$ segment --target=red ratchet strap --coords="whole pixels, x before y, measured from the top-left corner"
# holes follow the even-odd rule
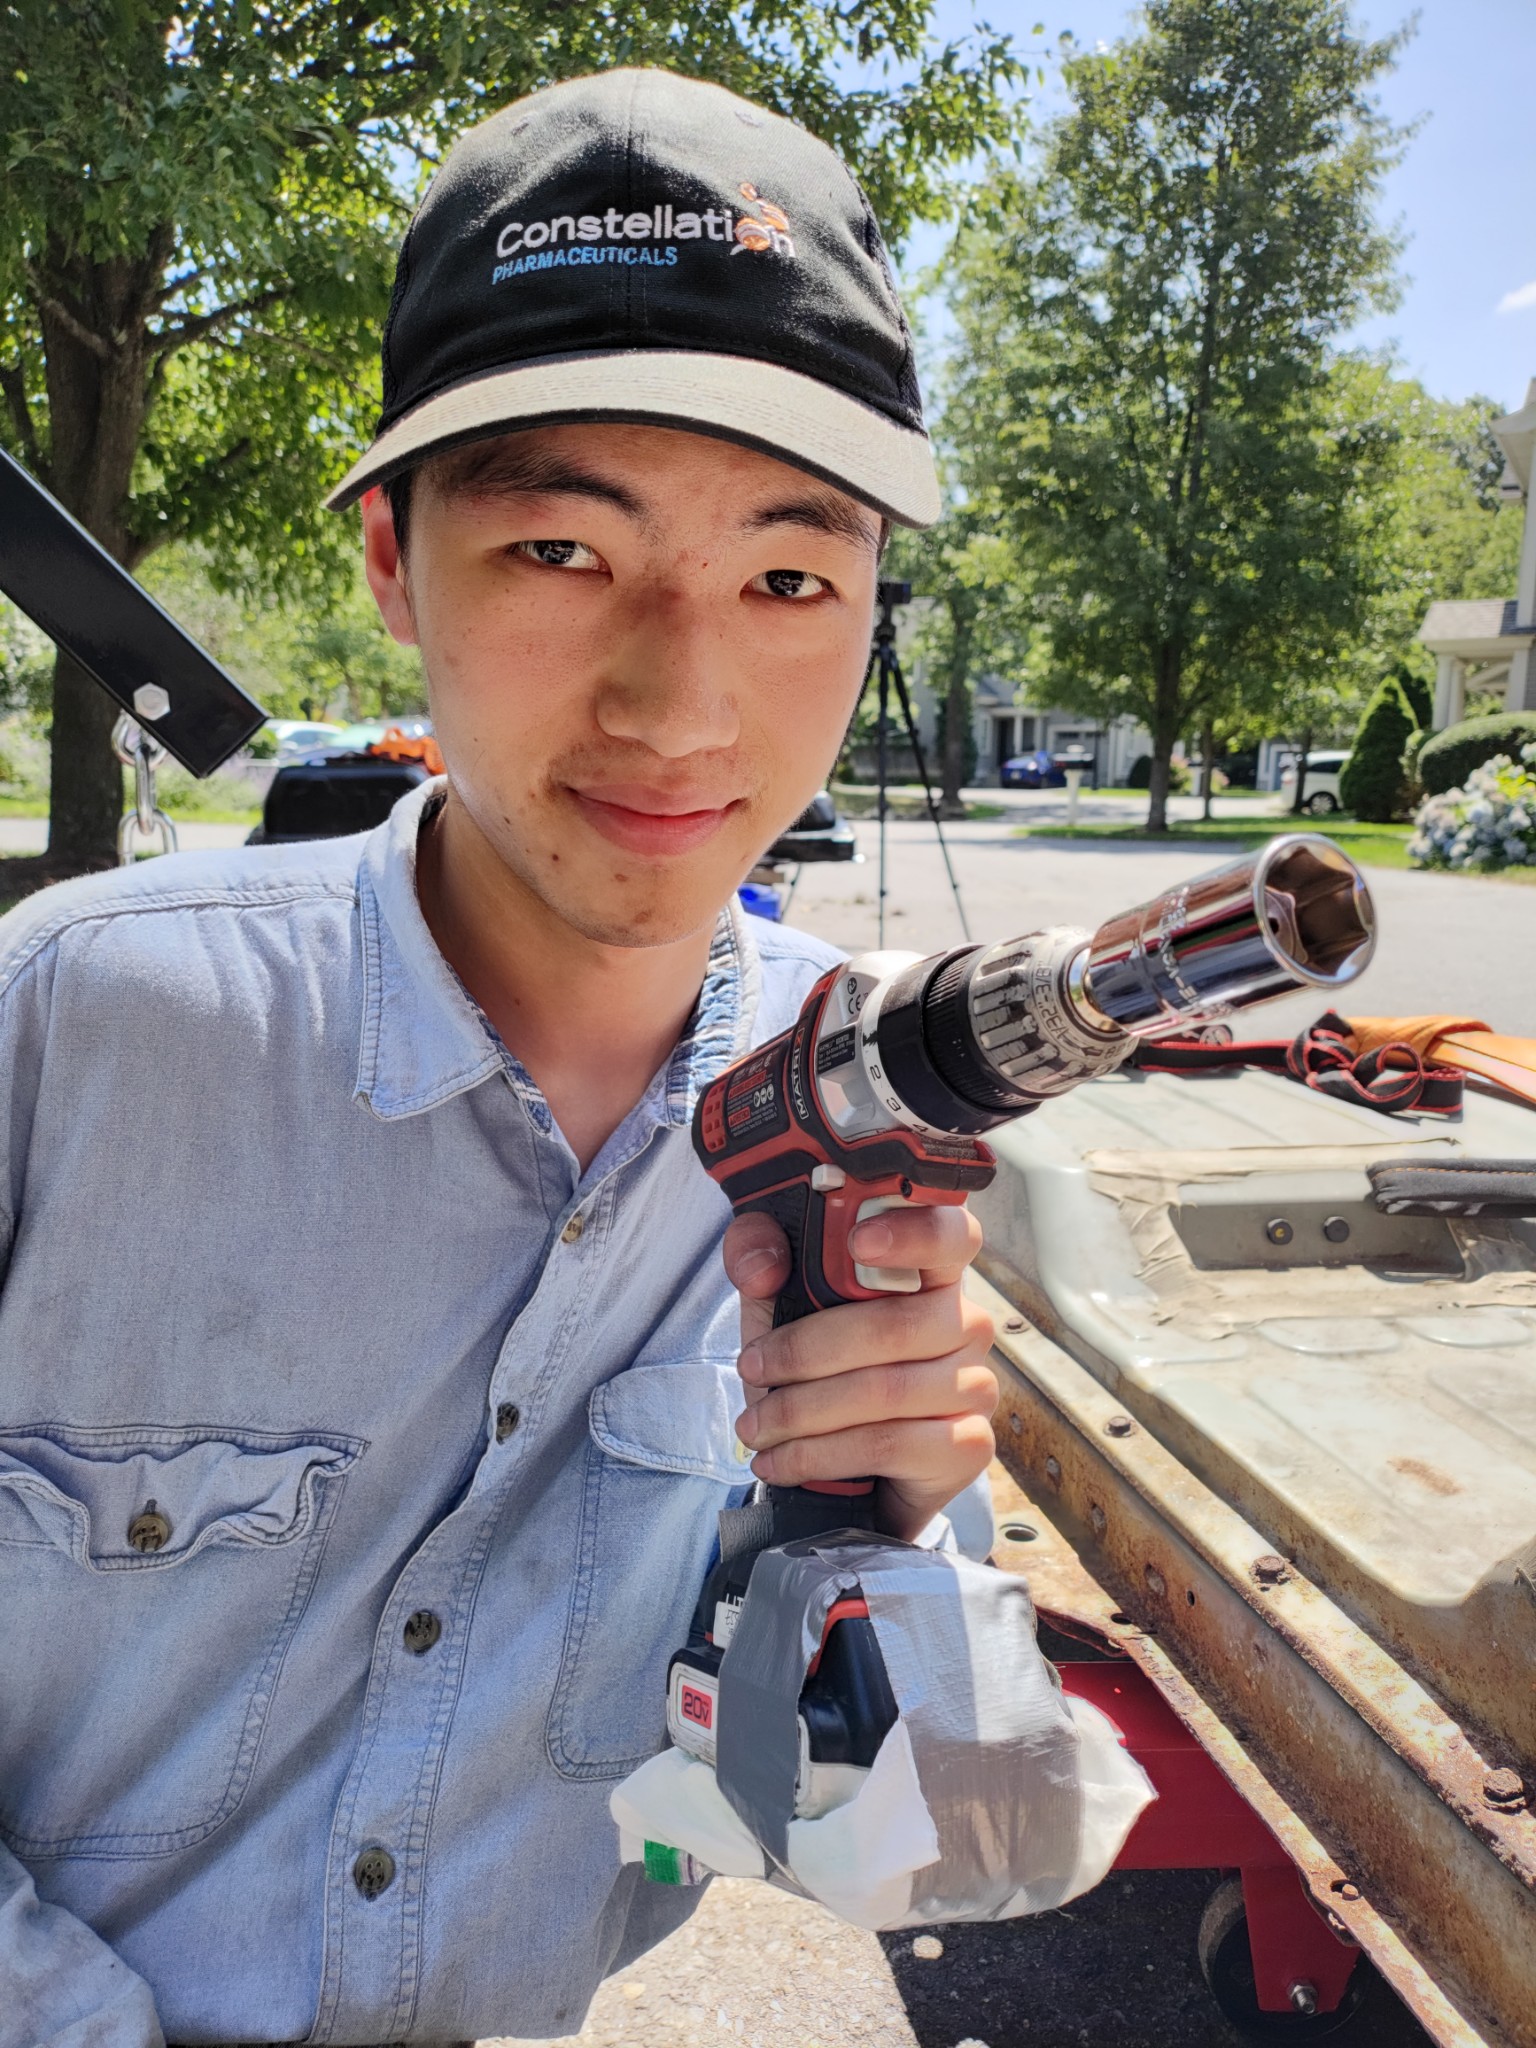
[[[1235,1067],[1252,1067],[1286,1075],[1323,1094],[1391,1113],[1454,1115],[1462,1109],[1463,1074],[1453,1069],[1427,1063],[1416,1049],[1403,1041],[1390,1041],[1363,1053],[1357,1051],[1346,1019],[1331,1011],[1293,1040],[1241,1041],[1223,1044],[1176,1037],[1142,1043],[1132,1058],[1145,1072],[1200,1073]]]

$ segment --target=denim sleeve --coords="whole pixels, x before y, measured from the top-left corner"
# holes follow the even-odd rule
[[[164,2039],[149,1988],[84,1923],[62,1909],[39,1900],[30,1874],[9,1852],[0,1847],[0,1984],[6,1988],[0,2002],[0,2048],[164,2048]]]

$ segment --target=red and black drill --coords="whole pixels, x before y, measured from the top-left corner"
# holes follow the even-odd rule
[[[917,1273],[871,1269],[852,1260],[847,1240],[856,1223],[897,1204],[959,1204],[991,1181],[996,1163],[981,1134],[1121,1065],[1140,1038],[1200,1026],[1307,985],[1333,992],[1359,975],[1374,949],[1373,907],[1361,875],[1332,840],[1311,834],[1277,837],[1255,857],[1224,866],[1112,920],[1093,933],[1059,926],[987,947],[974,945],[922,958],[889,953],[863,955],[821,977],[793,1026],[736,1064],[705,1091],[694,1114],[694,1148],[738,1214],[762,1210],[782,1226],[790,1246],[791,1276],[775,1307],[776,1325],[836,1304],[920,1286]],[[874,1481],[858,1480],[801,1488],[767,1488],[756,1504],[722,1518],[722,1559],[702,1594],[689,1642],[669,1667],[668,1725],[676,1744],[713,1764],[718,1713],[718,1669],[755,1560],[766,1547],[874,1528]],[[801,1695],[803,1776],[796,1812],[810,1815],[835,1802],[843,1766],[868,1767],[896,1713],[867,1612],[857,1597],[834,1606]]]

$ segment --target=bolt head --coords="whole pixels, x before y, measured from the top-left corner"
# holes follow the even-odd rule
[[[1005,1319],[1004,1327],[1007,1332],[1021,1332],[1026,1326],[1026,1319],[1020,1315],[1010,1315]]]
[[[1263,1554],[1254,1561],[1252,1568],[1255,1577],[1261,1585],[1277,1585],[1285,1583],[1291,1577],[1290,1568],[1285,1559],[1275,1554]]]
[[[1488,1772],[1484,1781],[1484,1798],[1489,1805],[1501,1810],[1512,1811],[1522,1808],[1526,1801],[1526,1788],[1520,1775],[1512,1769],[1502,1768]]]
[[[1315,1986],[1307,1982],[1298,1981],[1290,1986],[1288,1994],[1290,2005],[1297,2014],[1312,2015],[1317,2012],[1317,1994]]]
[[[134,691],[132,701],[136,715],[142,719],[153,722],[162,718],[169,712],[171,705],[169,694],[161,685],[149,683],[140,686]]]
[[[1325,1239],[1331,1243],[1338,1244],[1347,1241],[1350,1236],[1350,1225],[1344,1217],[1332,1216],[1324,1220],[1322,1228]]]
[[[1294,1227],[1287,1219],[1278,1217],[1268,1221],[1265,1226],[1265,1236],[1270,1243],[1277,1246],[1288,1246],[1294,1239]]]
[[[1104,1425],[1105,1433],[1114,1438],[1126,1438],[1133,1432],[1135,1426],[1131,1418],[1122,1414],[1117,1414],[1109,1418]]]

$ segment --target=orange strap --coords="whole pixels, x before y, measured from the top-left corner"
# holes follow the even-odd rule
[[[1536,1105],[1536,1040],[1513,1038],[1485,1031],[1457,1031],[1436,1042],[1434,1049],[1436,1059],[1446,1065],[1480,1075],[1521,1099]]]
[[[1426,1016],[1405,1018],[1357,1017],[1346,1020],[1346,1026],[1357,1053],[1367,1053],[1387,1044],[1406,1045],[1423,1057],[1429,1054],[1438,1041],[1449,1034],[1461,1032],[1487,1032],[1490,1028],[1484,1021],[1450,1016]]]

